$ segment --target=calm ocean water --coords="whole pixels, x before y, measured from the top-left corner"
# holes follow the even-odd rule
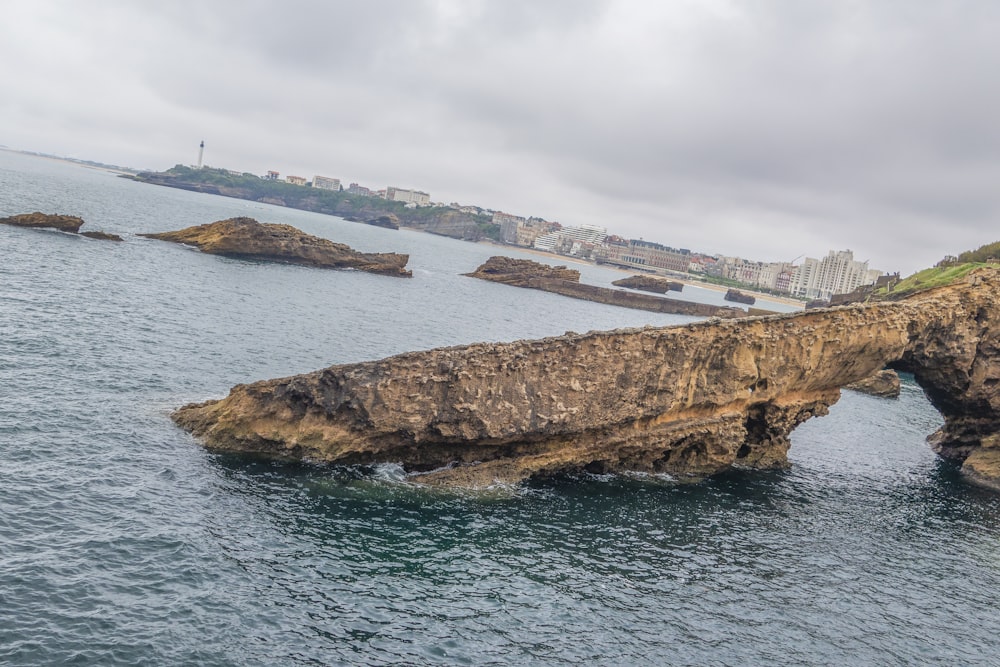
[[[911,380],[897,402],[847,393],[828,415],[795,431],[789,472],[732,473],[698,485],[676,485],[657,477],[563,479],[484,494],[435,491],[409,485],[391,465],[366,476],[351,470],[273,463],[209,454],[167,418],[179,404],[224,395],[233,384],[435,346],[687,321],[683,318],[633,311],[461,278],[498,249],[411,232],[385,230],[302,212],[139,184],[76,165],[0,152],[0,217],[35,210],[81,215],[92,228],[122,234],[123,245],[0,225],[0,664],[292,665],[297,664],[1000,665],[1000,496],[964,484],[953,467],[936,459],[923,440],[941,421]],[[283,223],[366,250],[410,252],[413,280],[222,259],[136,236],[236,216]],[[621,274],[583,265],[584,281],[605,284]],[[719,294],[688,288],[685,295],[711,301]]]

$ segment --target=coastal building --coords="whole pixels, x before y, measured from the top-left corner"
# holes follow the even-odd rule
[[[669,271],[687,273],[691,263],[691,254],[689,250],[671,248],[657,243],[641,240],[632,239],[622,242],[604,243],[598,250],[596,256],[597,262],[664,273]]]
[[[584,257],[596,256],[600,245],[607,237],[607,230],[601,227],[591,226],[561,226],[556,229],[537,236],[533,243],[534,248],[545,251]],[[553,225],[558,223],[547,223]]]
[[[304,186],[307,184],[307,179],[299,176],[290,175],[285,178],[286,182],[293,185]]]
[[[692,254],[689,266],[689,272],[694,273],[704,273],[712,275],[718,262],[715,257],[699,254]]]
[[[277,171],[269,170],[265,176],[265,180],[279,180],[281,174]]]
[[[791,281],[796,268],[789,262],[762,262],[733,257],[723,257],[720,262],[721,270],[717,275],[755,287],[785,292],[789,291]]]
[[[314,188],[328,190],[339,191],[341,187],[340,179],[316,175],[313,179],[312,183]]]
[[[425,206],[430,205],[430,198],[428,193],[420,191],[412,190],[390,186],[385,189],[385,198],[390,201],[398,201],[406,203],[413,203],[419,206]]]
[[[518,226],[516,234],[515,244],[524,247],[532,247],[537,239],[541,236],[556,230],[559,224],[547,221],[540,218],[530,218],[525,222]]]
[[[881,274],[879,270],[869,269],[867,261],[855,261],[851,250],[837,251],[831,250],[828,255],[821,260],[807,257],[796,270],[790,281],[790,290],[793,295],[813,299],[829,299],[831,295],[849,293],[863,285],[873,284]]]
[[[587,225],[574,227],[572,226],[564,226],[556,232],[562,237],[585,243],[595,244],[601,244],[608,236],[606,228]]]
[[[371,190],[364,186],[362,186],[356,183],[351,183],[346,191],[350,194],[366,196],[371,196],[372,194]]]
[[[517,244],[517,230],[527,222],[526,218],[498,211],[492,215],[492,223],[500,226],[500,238],[504,243]]]

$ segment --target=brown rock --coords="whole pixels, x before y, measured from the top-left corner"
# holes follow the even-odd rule
[[[612,282],[612,285],[616,286],[662,294],[665,294],[668,290],[681,292],[683,289],[683,283],[667,280],[652,276],[642,275],[634,275],[629,277],[620,279]]]
[[[97,231],[78,232],[82,236],[99,240],[106,240],[118,242],[122,242],[123,238],[115,234]]]
[[[342,269],[351,268],[379,274],[411,278],[412,272],[405,268],[409,255],[393,253],[360,253],[347,246],[307,234],[290,225],[262,224],[251,218],[239,217],[187,228],[173,232],[140,234],[140,236],[196,246],[204,252],[242,259],[264,260],[305,265],[316,267]]]
[[[890,369],[883,369],[869,377],[849,384],[844,387],[846,389],[879,397],[888,398],[898,398],[901,390],[899,375],[894,371]]]
[[[724,297],[725,300],[742,303],[750,305],[754,305],[756,301],[755,297],[735,289],[728,289]]]
[[[808,418],[825,414],[844,386],[868,377],[888,364],[913,374],[946,422],[929,440],[939,454],[963,461],[970,480],[1000,488],[1000,323],[1000,269],[982,269],[960,284],[929,290],[899,302],[859,305],[764,318],[706,321],[685,326],[604,332],[501,344],[480,344],[404,354],[377,361],[335,366],[309,374],[236,386],[225,399],[179,408],[172,417],[212,448],[341,463],[400,462],[422,482],[477,487],[567,471],[651,471],[698,478],[736,466],[771,468],[785,466],[791,429]]]
[[[0,219],[0,224],[5,224],[22,227],[35,228],[49,228],[76,234],[84,223],[83,219],[75,216],[52,214],[46,214],[39,212],[27,213]]]
[[[739,309],[665,298],[584,284],[579,282],[579,271],[562,266],[554,267],[529,260],[522,260],[501,256],[493,256],[468,276],[519,287],[537,289],[584,300],[655,312],[710,317],[746,317],[746,312]]]
[[[366,223],[370,225],[389,229],[398,230],[400,227],[399,217],[391,213],[389,214],[380,216],[367,220]]]

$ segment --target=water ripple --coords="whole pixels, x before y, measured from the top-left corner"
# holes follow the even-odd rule
[[[996,495],[965,485],[954,466],[937,460],[922,441],[941,421],[909,379],[898,402],[846,393],[828,417],[804,424],[794,435],[790,472],[733,472],[694,486],[661,477],[580,477],[480,493],[441,491],[411,484],[398,466],[342,469],[209,454],[169,422],[168,412],[181,403],[222,395],[232,384],[417,348],[682,320],[515,290],[459,278],[496,250],[412,232],[393,232],[286,209],[135,184],[98,171],[0,153],[0,216],[37,209],[82,214],[92,225],[127,237],[118,246],[54,233],[0,227],[0,664],[148,665],[402,664],[495,665],[995,664],[1000,626],[994,599],[1000,584],[1000,504]],[[417,279],[402,282],[356,272],[331,272],[224,260],[134,236],[248,213],[269,222],[283,222],[366,249],[409,251]],[[612,277],[594,268],[594,281]]]

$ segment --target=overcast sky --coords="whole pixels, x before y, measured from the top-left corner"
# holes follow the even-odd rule
[[[427,190],[434,201],[460,202],[577,225],[604,225],[610,232],[707,252],[778,262],[849,248],[874,268],[909,273],[952,253],[1000,239],[1000,1],[834,0],[366,0],[310,3],[285,0],[173,0],[169,2],[10,0],[0,23],[0,145],[156,170],[196,161],[199,140],[206,140],[205,164],[258,173],[271,169],[302,176],[326,175],[376,188],[392,185]]]

